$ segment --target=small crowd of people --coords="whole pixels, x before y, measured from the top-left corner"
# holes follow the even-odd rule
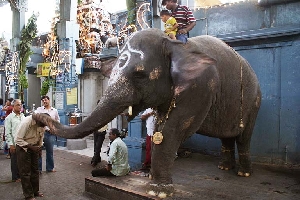
[[[24,103],[19,99],[14,99],[9,98],[3,107],[3,99],[0,99],[0,123],[0,133],[2,138],[1,145],[7,158],[11,160],[11,166],[12,182],[21,182],[24,196],[26,200],[33,200],[37,197],[43,197],[43,193],[39,192],[39,176],[42,172],[42,148],[44,145],[46,152],[46,172],[55,172],[53,154],[53,148],[56,136],[50,134],[48,126],[34,120],[31,115],[25,117],[25,109],[23,105]],[[55,120],[60,121],[57,109],[53,108],[50,104],[50,98],[47,96],[42,96],[41,100],[43,105],[33,112],[42,113],[49,116]]]
[[[44,197],[43,193],[39,191],[39,177],[42,173],[42,148],[44,147],[46,151],[46,172],[56,172],[54,166],[53,147],[57,136],[51,134],[50,129],[44,124],[33,119],[31,115],[25,117],[23,104],[20,99],[8,99],[4,106],[0,105],[1,132],[3,139],[3,143],[1,146],[6,153],[8,159],[11,159],[11,168],[12,182],[21,182],[23,193],[25,200],[35,200],[35,197]],[[113,128],[109,130],[108,137],[110,141],[109,148],[107,151],[108,164],[102,168],[96,168],[91,172],[92,176],[124,176],[130,172],[130,168],[128,158],[128,150],[126,145],[122,140],[123,137],[118,129]],[[142,115],[142,120],[147,120],[147,138],[146,159],[143,165],[143,169],[149,169],[151,165],[151,136],[154,130],[154,123],[153,110],[149,108]],[[107,125],[94,132],[94,155],[91,161],[91,166],[96,167],[101,161],[101,150],[106,133]],[[42,96],[41,99],[43,106],[37,108],[33,113],[41,113],[49,116],[55,120],[60,121],[57,109],[53,108],[50,104],[50,98],[47,96]],[[4,102],[0,99],[0,104]]]

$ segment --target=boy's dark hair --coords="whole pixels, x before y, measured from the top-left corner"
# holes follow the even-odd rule
[[[50,100],[49,96],[45,95],[41,97],[41,101],[42,100],[46,98],[49,100]]]
[[[3,105],[3,100],[4,99],[0,98],[0,105]]]
[[[171,16],[171,12],[170,14],[169,10],[163,10],[160,12],[160,16],[166,15]]]
[[[112,134],[116,135],[118,138],[120,135],[120,133],[118,129],[114,128],[111,129]]]
[[[174,2],[172,3],[177,3],[179,1],[177,0],[163,0],[162,3],[163,6],[167,4],[165,3],[168,1]]]

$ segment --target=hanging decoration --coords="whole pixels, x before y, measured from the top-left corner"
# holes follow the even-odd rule
[[[17,82],[18,78],[17,77],[18,69],[19,57],[19,53],[17,52],[11,52],[8,50],[6,57],[5,73],[6,75],[6,93],[16,93]]]
[[[117,54],[119,47],[123,45],[125,41],[132,33],[142,29],[152,27],[152,14],[151,1],[147,0],[138,4],[134,0],[135,13],[133,14],[139,18],[132,20],[135,22],[131,24],[127,21],[129,13],[127,12],[122,12],[115,14],[108,13],[105,9],[105,5],[100,2],[97,4],[90,0],[78,0],[77,13],[77,22],[79,25],[79,39],[75,41],[76,45],[76,58],[84,58],[85,62],[84,68],[96,68],[101,66],[100,56],[110,52],[110,48],[116,47],[116,54]],[[67,55],[71,55],[71,52],[64,51],[60,48],[56,31],[56,25],[60,18],[56,16],[53,20],[51,31],[48,36],[48,41],[44,47],[43,54],[45,62],[51,62],[51,76],[57,76],[61,75],[62,57],[66,58]],[[68,70],[70,67],[66,63],[64,69]]]
[[[29,60],[30,56],[33,52],[31,50],[31,46],[33,39],[36,37],[37,33],[37,27],[36,23],[37,17],[33,14],[28,20],[28,21],[27,25],[23,29],[21,35],[21,39],[19,45],[19,60],[18,81],[18,90],[19,98],[24,101],[24,89],[28,88],[28,81],[26,75],[26,64]]]
[[[77,22],[80,26],[79,35],[79,39],[76,43],[77,49],[77,53],[78,51],[77,57],[85,57],[86,54],[100,54],[105,45],[108,38],[115,36],[115,31],[113,26],[110,21],[110,14],[106,11],[101,3],[97,5],[91,1],[87,0],[83,0],[78,4],[77,11]]]
[[[9,51],[8,44],[8,43],[5,39],[5,38],[0,37],[0,67],[5,66],[7,59],[7,55]]]

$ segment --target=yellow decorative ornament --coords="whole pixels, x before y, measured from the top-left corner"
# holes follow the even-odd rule
[[[163,138],[163,136],[161,132],[155,132],[152,138],[152,142],[155,144],[160,144],[162,142]]]

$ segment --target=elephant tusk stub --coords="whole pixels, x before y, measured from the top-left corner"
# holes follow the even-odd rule
[[[133,115],[132,114],[132,106],[129,106],[128,111],[129,116]]]

